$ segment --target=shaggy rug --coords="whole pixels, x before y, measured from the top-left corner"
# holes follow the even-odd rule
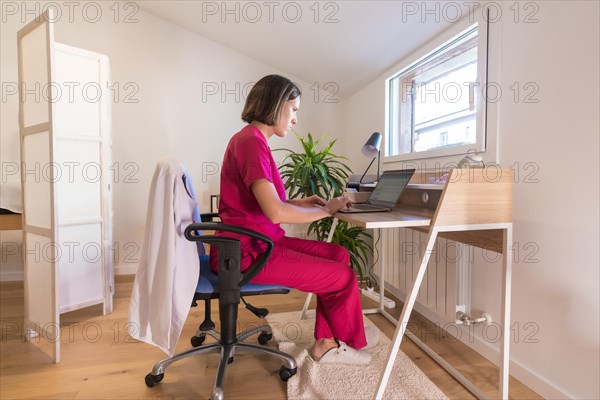
[[[380,332],[379,343],[367,350],[372,356],[372,362],[368,365],[359,366],[336,364],[319,364],[310,357],[307,350],[314,341],[314,319],[300,320],[301,312],[290,312],[268,315],[267,319],[273,330],[274,341],[278,343],[279,349],[295,357],[298,365],[298,374],[287,381],[288,399],[318,399],[337,400],[372,399],[387,357],[391,340]],[[400,351],[397,358],[385,391],[384,399],[443,399],[447,398],[405,354]],[[365,317],[365,326],[374,324]]]

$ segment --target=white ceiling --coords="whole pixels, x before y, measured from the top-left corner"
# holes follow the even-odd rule
[[[386,70],[450,25],[449,18],[455,19],[456,10],[445,10],[440,5],[444,2],[431,2],[428,9],[435,11],[428,13],[424,2],[390,0],[386,1],[337,1],[151,1],[137,2],[141,8],[153,14],[298,78],[308,83],[318,82],[322,86],[328,82],[332,82],[339,87],[338,95],[343,98],[352,94],[375,79]]]

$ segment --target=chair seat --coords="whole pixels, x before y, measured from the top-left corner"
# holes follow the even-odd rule
[[[200,258],[200,275],[196,290],[196,294],[195,299],[218,298],[219,289],[218,282],[218,275],[213,272],[210,267],[209,256],[203,254]],[[241,296],[252,296],[266,294],[285,294],[289,293],[291,289],[285,286],[278,285],[247,283],[241,287]]]

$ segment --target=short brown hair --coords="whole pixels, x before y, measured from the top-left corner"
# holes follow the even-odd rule
[[[255,121],[271,126],[277,123],[283,105],[286,101],[293,100],[301,96],[301,90],[297,85],[288,79],[279,75],[269,75],[260,79],[252,88],[246,100],[244,108],[242,112],[242,120],[248,123]]]

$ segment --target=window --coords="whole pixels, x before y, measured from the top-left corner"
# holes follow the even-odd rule
[[[477,26],[473,25],[426,55],[406,67],[386,80],[387,135],[385,156],[393,161],[460,154],[464,154],[470,149],[485,150],[485,105],[482,99],[480,86],[484,84],[486,68],[485,44]]]

